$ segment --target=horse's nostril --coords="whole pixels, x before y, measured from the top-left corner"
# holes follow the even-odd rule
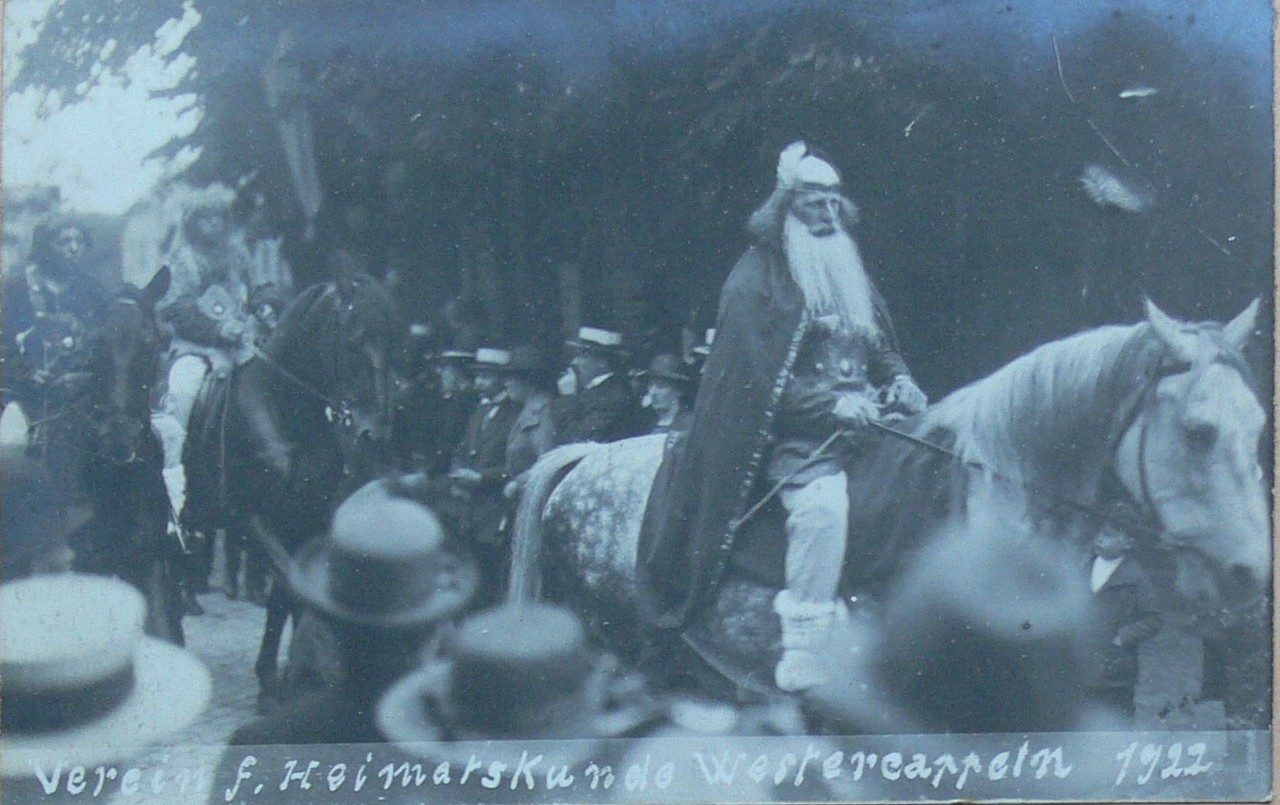
[[[1242,564],[1236,564],[1231,566],[1228,572],[1228,578],[1229,582],[1236,590],[1247,591],[1251,590],[1255,584],[1255,576],[1253,570],[1246,565]]]

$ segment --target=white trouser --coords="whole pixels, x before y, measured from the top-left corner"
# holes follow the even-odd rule
[[[174,513],[180,515],[185,504],[186,480],[182,460],[188,425],[195,402],[209,369],[204,357],[185,355],[176,359],[169,370],[167,388],[158,408],[152,415],[152,428],[161,443],[164,459],[163,478]]]
[[[787,514],[786,523],[785,588],[775,596],[773,608],[780,618],[782,655],[775,669],[775,682],[781,690],[795,692],[821,684],[827,680],[827,671],[819,657],[839,608],[836,596],[846,549],[849,505],[846,474],[842,471],[817,478],[804,485],[783,489],[781,499]]]
[[[820,477],[803,486],[783,489],[780,499],[787,513],[785,528],[788,545],[785,557],[785,583],[793,598],[808,603],[827,603],[835,598],[842,570],[847,541],[849,504],[846,473],[841,471]]]

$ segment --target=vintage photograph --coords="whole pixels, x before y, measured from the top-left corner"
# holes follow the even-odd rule
[[[3,5],[3,413],[0,417],[0,800],[11,803],[619,803],[1015,801],[1261,801],[1272,797],[1275,226],[1273,9],[1267,0],[4,0]]]

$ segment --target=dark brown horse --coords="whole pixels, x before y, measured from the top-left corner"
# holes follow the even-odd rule
[[[197,408],[184,457],[191,488],[185,524],[211,535],[217,528],[247,528],[264,546],[278,569],[298,547],[326,530],[331,513],[351,490],[389,466],[389,440],[396,385],[391,366],[405,333],[388,290],[367,275],[346,276],[309,287],[289,304],[267,343],[252,360],[209,386]],[[282,584],[275,583],[268,598],[266,627],[255,669],[264,694],[275,692],[279,644],[292,605]]]
[[[88,338],[90,378],[86,395],[61,413],[67,427],[50,430],[52,440],[63,442],[48,445],[49,449],[63,451],[77,464],[80,490],[94,514],[71,538],[77,571],[117,576],[140,589],[148,602],[146,632],[180,645],[184,643],[181,606],[176,569],[182,546],[167,534],[168,500],[161,477],[162,458],[159,444],[150,427],[150,397],[163,341],[154,317],[154,305],[167,289],[170,275],[163,269],[143,290],[128,286],[106,304],[100,323]]]

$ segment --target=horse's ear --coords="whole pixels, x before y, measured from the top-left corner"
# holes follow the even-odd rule
[[[1255,298],[1244,310],[1224,326],[1224,337],[1227,343],[1237,350],[1242,349],[1252,334],[1254,330],[1260,305],[1260,298]]]
[[[157,272],[141,292],[139,303],[151,310],[168,292],[171,281],[171,271],[168,265],[163,265]]]
[[[1196,349],[1196,336],[1184,329],[1183,325],[1159,309],[1150,299],[1146,297],[1144,301],[1147,318],[1157,335],[1171,351],[1177,359],[1187,362],[1192,362]]]

